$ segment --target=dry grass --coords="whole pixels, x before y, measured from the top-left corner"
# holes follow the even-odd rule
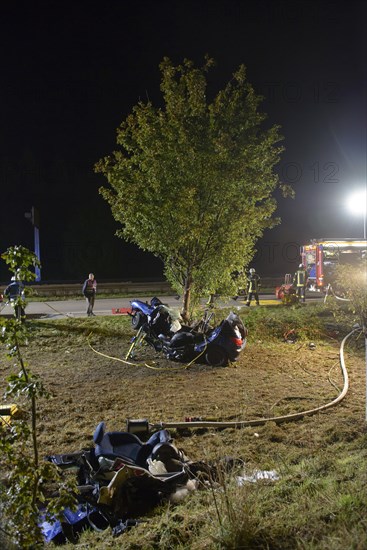
[[[109,430],[124,430],[126,418],[148,418],[151,423],[181,421],[188,416],[222,420],[245,420],[283,415],[316,407],[334,399],[343,384],[338,362],[339,343],[330,338],[318,339],[314,351],[309,348],[307,338],[292,345],[284,343],[281,338],[267,338],[262,320],[261,342],[254,333],[238,362],[226,368],[212,368],[203,364],[195,364],[186,369],[182,365],[169,362],[150,348],[140,348],[134,366],[101,356],[91,349],[88,342],[98,351],[115,358],[124,358],[132,334],[128,318],[103,317],[85,320],[69,319],[63,321],[31,321],[33,337],[23,352],[33,372],[39,374],[53,397],[40,403],[39,433],[42,455],[74,451],[92,446],[92,435],[97,423],[104,419]],[[158,510],[144,523],[115,540],[109,533],[85,533],[78,547],[83,548],[265,548],[366,548],[364,533],[366,526],[366,473],[362,465],[366,458],[365,387],[362,345],[352,345],[347,357],[351,391],[339,406],[297,422],[278,425],[272,422],[255,428],[194,431],[188,434],[171,431],[175,442],[191,459],[210,461],[226,456],[242,457],[248,469],[276,469],[282,477],[279,482],[250,484],[239,488],[232,479],[224,478],[221,489],[195,492],[181,505]],[[11,363],[2,360],[0,370],[3,380],[11,369]],[[248,322],[254,326],[258,313],[246,311]],[[269,311],[268,318],[279,314]]]

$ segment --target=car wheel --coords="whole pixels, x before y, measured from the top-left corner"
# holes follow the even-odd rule
[[[206,353],[205,358],[206,362],[210,365],[213,366],[226,366],[228,362],[228,357],[226,352],[222,347],[218,346],[210,346]]]
[[[139,311],[132,315],[131,321],[132,327],[132,328],[136,330],[137,330],[143,325],[146,320],[146,316],[140,312]]]

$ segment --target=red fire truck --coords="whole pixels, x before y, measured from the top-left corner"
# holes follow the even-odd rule
[[[367,244],[366,240],[343,239],[327,239],[323,240],[313,240],[308,244],[303,245],[300,250],[302,262],[308,273],[308,286],[310,290],[320,291],[325,288],[331,282],[334,269],[337,264],[352,264],[363,258],[367,258]]]

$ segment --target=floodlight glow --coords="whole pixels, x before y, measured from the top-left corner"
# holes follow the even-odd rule
[[[357,215],[360,214],[366,215],[367,205],[367,195],[366,190],[362,190],[357,192],[350,196],[347,202],[348,209],[353,213]]]

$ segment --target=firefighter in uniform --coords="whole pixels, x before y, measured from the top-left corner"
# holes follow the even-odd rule
[[[14,304],[14,314],[17,319],[21,321],[25,321],[24,298],[24,285],[22,281],[18,281],[15,276],[13,276],[10,283],[5,290],[4,293],[8,301]]]
[[[247,278],[247,299],[246,306],[248,306],[249,308],[252,299],[254,296],[256,303],[256,305],[260,305],[259,303],[259,299],[258,292],[260,288],[261,285],[260,280],[260,276],[256,273],[254,268],[249,269],[249,275]]]
[[[295,274],[293,280],[293,285],[295,286],[296,290],[296,294],[299,300],[302,300],[302,302],[305,302],[305,292],[307,283],[307,279],[308,277],[307,272],[303,265],[304,264],[300,264],[298,269]]]

